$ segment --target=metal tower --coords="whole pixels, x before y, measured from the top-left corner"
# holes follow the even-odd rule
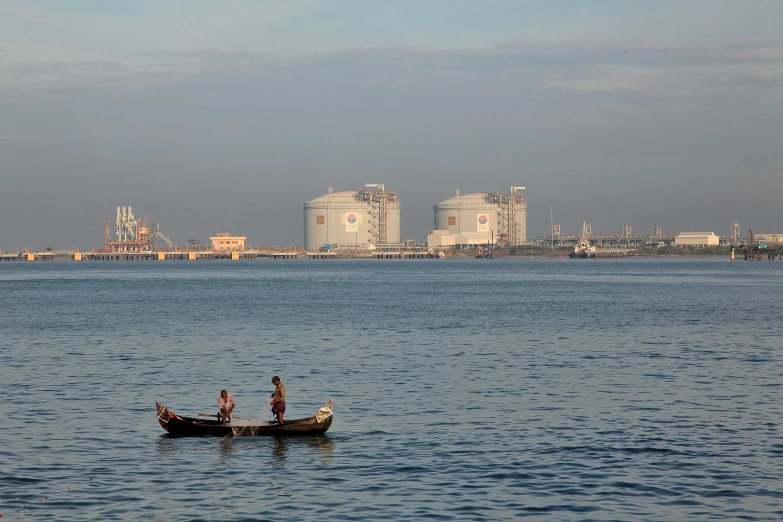
[[[739,244],[740,240],[740,227],[739,223],[735,221],[731,226],[730,231],[730,236],[732,244]]]
[[[116,239],[109,239],[109,220],[104,221],[104,250],[108,252],[135,252],[148,251],[152,247],[156,247],[162,243],[172,246],[171,241],[160,232],[160,226],[156,223],[152,223],[150,227],[146,226],[148,222],[147,217],[136,219],[132,211],[132,207],[117,207],[115,225]]]
[[[358,190],[356,197],[357,200],[368,204],[368,229],[374,244],[381,244],[388,243],[388,217],[389,203],[398,201],[398,194],[393,191],[387,191],[384,184],[365,184],[365,190]]]
[[[592,233],[591,225],[589,222],[583,221],[582,228],[582,237],[585,238],[589,237]]]
[[[157,250],[165,244],[169,247],[173,247],[171,240],[166,236],[160,232],[160,225],[155,222],[151,222],[149,229],[149,239],[151,246]]]
[[[500,192],[488,193],[486,199],[487,203],[498,205],[498,239],[500,243],[509,248],[515,248],[526,239],[523,237],[522,228],[523,224],[519,222],[518,215],[518,211],[525,208],[526,201],[523,192],[525,187],[518,186],[510,187],[510,192]]]
[[[116,233],[119,241],[132,241],[137,239],[138,233],[138,222],[135,218],[132,212],[132,207],[128,206],[129,207],[117,207],[116,226]]]

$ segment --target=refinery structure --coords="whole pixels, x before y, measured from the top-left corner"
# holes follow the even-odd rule
[[[104,222],[104,252],[145,252],[159,249],[164,245],[173,246],[169,238],[162,234],[158,223],[152,222],[148,225],[147,217],[136,219],[130,206],[118,206],[116,210],[115,231],[117,239],[110,239],[109,219]]]
[[[501,248],[515,248],[527,242],[527,206],[524,192],[525,187],[514,186],[507,192],[481,192],[462,195],[457,189],[456,195],[434,206],[434,229],[428,236],[428,244],[435,246],[454,246],[458,248],[470,248],[482,245],[494,244]]]
[[[396,246],[400,244],[400,200],[397,192],[386,189],[384,184],[367,184],[364,189],[335,192],[330,186],[326,194],[318,197],[304,204],[304,250],[372,250],[380,246]]]

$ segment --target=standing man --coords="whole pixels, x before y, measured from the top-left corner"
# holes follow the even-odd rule
[[[226,421],[228,418],[229,423],[233,420],[233,410],[236,404],[233,395],[228,394],[226,390],[221,390],[220,395],[218,402],[220,412],[219,412],[222,419],[222,425],[226,425]]]
[[[286,400],[286,391],[285,387],[278,376],[274,376],[271,382],[276,386],[274,393],[269,396],[273,399],[269,404],[272,405],[272,413],[276,414],[279,424],[284,425],[284,414],[286,407],[285,398]]]

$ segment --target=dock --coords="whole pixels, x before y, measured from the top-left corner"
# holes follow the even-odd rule
[[[732,247],[730,250],[730,259],[734,262],[737,253],[741,253],[746,261],[760,261],[765,259],[770,261],[779,260],[783,260],[780,251],[776,248],[765,245],[760,245],[744,246],[744,245],[736,248]]]
[[[163,261],[256,260],[264,259],[275,260],[290,260],[305,259],[318,260],[356,258],[365,259],[431,259],[435,257],[433,253],[427,250],[405,251],[294,251],[257,250],[228,251],[202,249],[200,250],[184,250],[109,252],[99,250],[87,252],[75,251],[48,251],[40,252],[26,251],[10,253],[0,253],[0,262],[9,261],[35,262],[60,260],[83,261],[111,261],[120,262],[143,261]]]
[[[599,259],[622,258],[629,257],[629,250],[613,249],[598,249],[598,250],[586,252],[588,258]]]

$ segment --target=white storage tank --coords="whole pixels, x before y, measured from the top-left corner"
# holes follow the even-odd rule
[[[446,230],[455,235],[461,235],[471,239],[466,245],[485,244],[492,241],[503,246],[516,246],[527,241],[526,224],[526,200],[522,191],[525,187],[512,187],[509,192],[474,193],[461,195],[458,190],[456,196],[434,205],[434,230]]]
[[[304,245],[306,250],[317,250],[328,245],[335,249],[353,249],[366,248],[372,245],[392,244],[400,242],[400,202],[397,193],[385,189],[384,185],[368,185],[362,190],[350,190],[339,192],[333,192],[330,187],[328,193],[304,204]]]

